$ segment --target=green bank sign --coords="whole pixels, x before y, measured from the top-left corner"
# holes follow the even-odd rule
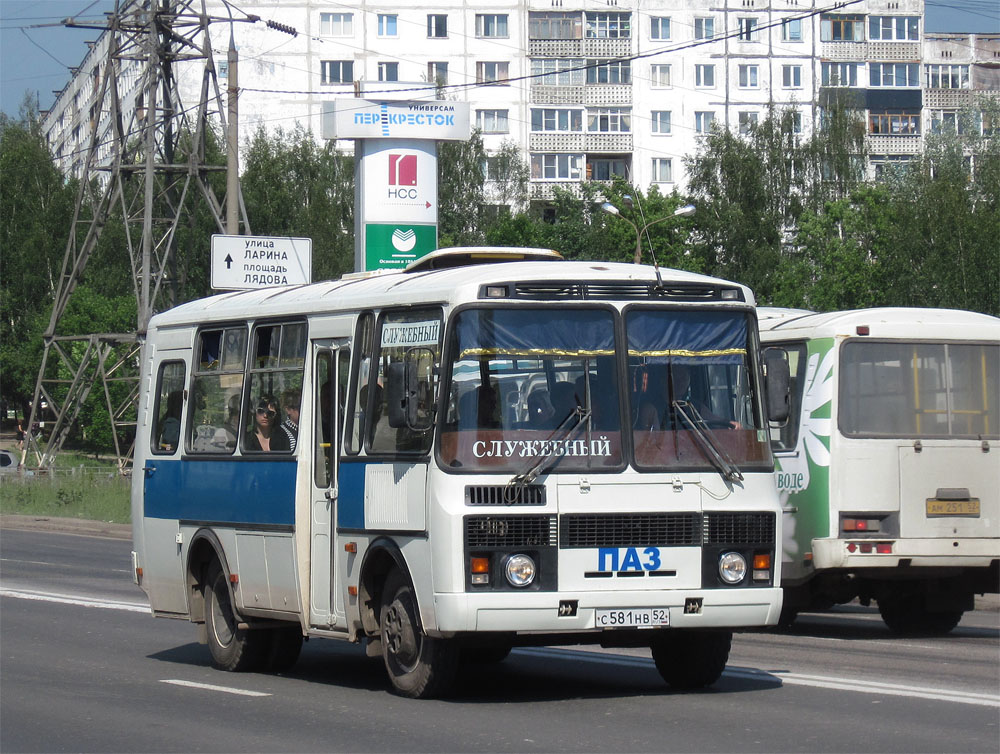
[[[365,228],[365,270],[402,268],[437,248],[437,225],[401,224],[378,224],[366,223]]]

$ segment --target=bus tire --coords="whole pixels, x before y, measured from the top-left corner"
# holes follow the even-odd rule
[[[957,626],[964,614],[963,610],[928,611],[919,596],[911,596],[909,598],[895,599],[888,598],[878,601],[879,612],[885,624],[893,633],[904,636],[925,635],[941,636],[947,634]]]
[[[428,637],[422,629],[413,588],[406,577],[398,570],[393,570],[388,576],[384,586],[379,625],[384,663],[395,693],[410,698],[428,698],[445,694],[454,682],[458,665],[458,649],[454,642]]]
[[[285,673],[293,668],[299,657],[303,642],[302,629],[297,625],[266,630],[268,645],[265,661],[265,666],[268,671],[274,673]]]
[[[221,670],[239,672],[255,670],[259,667],[266,639],[265,632],[239,628],[237,619],[233,611],[228,585],[222,569],[216,560],[209,568],[204,588],[206,633],[213,666]]]
[[[665,629],[651,642],[651,653],[660,676],[673,688],[690,690],[706,687],[718,680],[725,668],[730,652],[732,637],[732,631],[674,630]]]

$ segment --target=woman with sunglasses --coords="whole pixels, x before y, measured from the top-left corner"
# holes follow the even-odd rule
[[[247,436],[245,446],[247,451],[271,451],[290,452],[291,449],[287,435],[279,427],[279,408],[277,400],[272,396],[265,395],[261,397],[257,403],[255,414],[255,424]]]

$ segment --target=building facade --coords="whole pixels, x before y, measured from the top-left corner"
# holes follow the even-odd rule
[[[353,4],[298,0],[242,0],[238,10],[261,17],[259,22],[233,25],[239,53],[240,119],[243,138],[261,125],[269,129],[303,126],[321,138],[324,106],[335,99],[354,96],[356,82],[362,82],[369,99],[384,81],[387,87],[412,89],[412,96],[467,100],[489,153],[513,141],[530,167],[530,197],[546,201],[557,186],[574,190],[582,180],[606,180],[618,174],[643,190],[656,183],[663,192],[685,188],[684,159],[713,127],[748,130],[772,107],[796,109],[795,127],[807,134],[819,117],[826,90],[847,88],[865,115],[873,170],[919,153],[925,134],[950,120],[984,93],[1000,99],[1000,35],[930,34],[924,30],[923,0],[864,0],[842,3],[818,0],[439,0],[430,4],[408,0],[363,0]],[[43,121],[57,161],[70,173],[78,172],[90,132],[111,127],[91,105],[108,42],[99,38]],[[141,110],[138,64],[118,74],[126,111]],[[225,84],[229,24],[211,27],[220,83]],[[177,73],[188,102],[196,101],[202,78],[201,61]],[[209,0],[210,13],[226,17],[225,5]],[[295,37],[266,25],[268,20],[294,29]],[[351,141],[336,146],[350,151]]]

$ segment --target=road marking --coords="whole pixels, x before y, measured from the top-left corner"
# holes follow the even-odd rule
[[[0,562],[9,562],[27,565],[38,565],[64,568],[66,564],[62,563],[43,561],[26,560],[18,558],[0,558]],[[109,569],[109,573],[131,573],[130,569]]]
[[[273,695],[269,693],[253,691],[223,686],[173,679],[161,679],[160,682],[173,685],[232,694],[253,697],[267,697]]]
[[[116,601],[90,597],[84,598],[71,595],[28,591],[4,588],[0,588],[0,597],[8,597],[12,598],[88,607],[119,610],[149,614],[150,610],[148,604],[140,603]]]
[[[990,707],[1000,707],[1000,695],[946,689],[805,674],[779,670],[772,671],[729,666],[722,674],[728,677],[770,682],[776,685],[794,685],[860,693],[919,698]],[[544,648],[517,648],[514,653],[548,657],[556,659],[571,659],[600,664],[610,664],[649,668],[654,665],[652,659],[622,655],[602,654],[584,650],[571,650]]]

